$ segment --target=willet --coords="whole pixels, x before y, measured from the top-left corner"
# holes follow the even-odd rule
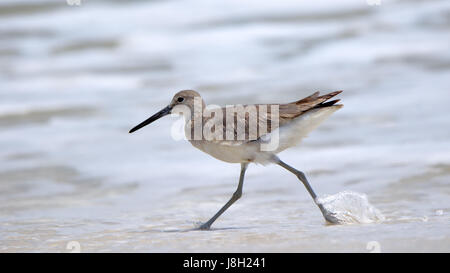
[[[248,165],[252,163],[268,164],[273,163],[282,167],[295,175],[304,185],[323,215],[326,221],[330,223],[339,223],[338,219],[319,202],[304,173],[283,162],[277,155],[281,151],[296,145],[310,132],[335,111],[339,109],[344,105],[336,104],[339,100],[328,100],[343,91],[337,91],[319,97],[319,91],[303,99],[286,104],[248,105],[240,107],[230,107],[215,109],[214,114],[206,115],[206,105],[198,92],[191,90],[184,90],[176,93],[168,106],[133,128],[128,132],[131,133],[170,113],[181,113],[185,119],[185,133],[192,145],[204,152],[220,160],[231,163],[241,163],[241,168],[238,186],[231,198],[211,219],[198,228],[203,229],[209,229],[216,219],[221,215],[236,201],[242,196],[244,178]],[[277,145],[267,148],[274,139]],[[204,130],[209,123],[210,130]],[[202,135],[206,131],[212,133]],[[252,120],[257,122],[256,126]]]

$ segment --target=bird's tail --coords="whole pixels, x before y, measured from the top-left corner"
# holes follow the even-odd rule
[[[336,91],[319,97],[318,92],[300,101],[303,104],[307,103],[313,106],[287,124],[281,127],[279,131],[280,135],[279,139],[280,141],[277,153],[283,151],[283,150],[296,145],[300,143],[302,139],[306,137],[309,133],[315,129],[332,114],[344,106],[341,104],[335,104],[340,101],[339,99],[330,101],[327,101],[331,98],[342,92],[343,91]]]

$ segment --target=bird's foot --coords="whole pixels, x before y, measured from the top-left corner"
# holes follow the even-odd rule
[[[210,228],[211,224],[207,223],[203,223],[205,224],[201,224],[198,228],[200,230],[210,230]]]
[[[326,221],[331,224],[339,224],[342,222],[334,215],[336,214],[328,211],[324,213],[323,214],[323,215]]]
[[[324,217],[327,222],[327,223],[332,224],[339,224],[342,222],[336,217],[336,213],[333,212],[327,209],[320,203],[316,201],[316,202]]]

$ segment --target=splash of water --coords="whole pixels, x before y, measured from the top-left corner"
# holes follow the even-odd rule
[[[333,216],[337,218],[341,224],[364,223],[369,223],[380,222],[386,219],[380,211],[370,204],[365,194],[349,191],[343,191],[333,195],[325,195],[317,199],[318,203],[322,204],[327,210],[333,213]]]

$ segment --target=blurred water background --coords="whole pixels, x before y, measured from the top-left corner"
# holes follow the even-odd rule
[[[82,1],[80,6],[68,5],[65,0],[1,0],[0,8],[0,252],[66,252],[69,241],[79,242],[82,252],[119,251],[153,252],[210,251],[320,252],[329,251],[369,252],[374,240],[381,251],[450,251],[450,2],[445,0],[423,1],[381,1],[381,5],[369,5],[365,0],[327,1],[196,0],[190,1]],[[345,105],[306,139],[301,146],[284,151],[280,156],[286,162],[304,171],[318,195],[333,194],[346,190],[365,193],[372,204],[384,214],[386,221],[371,224],[327,225],[304,188],[293,175],[277,166],[249,166],[243,197],[215,223],[211,232],[187,231],[197,223],[208,220],[229,198],[237,186],[239,166],[218,161],[192,147],[188,142],[172,140],[170,130],[175,119],[167,117],[132,135],[127,134],[130,128],[168,104],[174,93],[182,89],[194,89],[200,92],[208,104],[271,103],[297,100],[318,90],[325,92],[344,89],[340,97]]]

